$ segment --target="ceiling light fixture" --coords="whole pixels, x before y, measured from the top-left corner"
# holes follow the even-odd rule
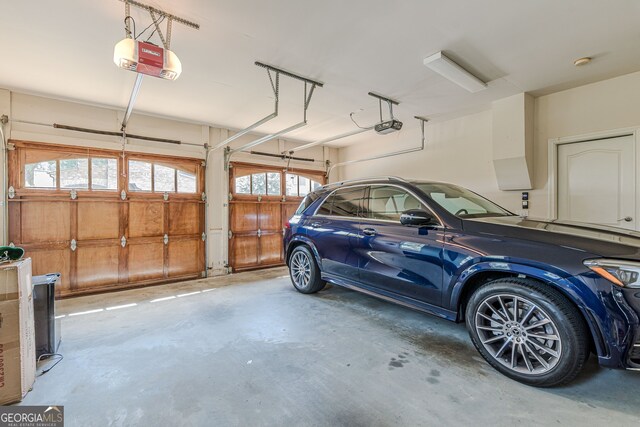
[[[470,92],[474,93],[486,89],[487,84],[463,68],[451,59],[446,56],[442,51],[440,51],[424,59],[423,63],[427,67]]]
[[[585,65],[591,62],[592,58],[590,57],[582,57],[584,58],[580,58],[574,61],[574,64],[576,67]]]

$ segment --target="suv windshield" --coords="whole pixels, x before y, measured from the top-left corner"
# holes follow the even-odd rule
[[[475,218],[497,216],[513,216],[514,214],[504,209],[492,202],[464,188],[449,184],[437,183],[415,183],[416,187],[422,191],[434,201],[449,212],[461,218]]]

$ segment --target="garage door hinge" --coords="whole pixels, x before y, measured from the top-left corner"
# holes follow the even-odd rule
[[[12,186],[11,185],[8,189],[8,196],[11,200],[12,199],[16,196],[16,192],[14,187]]]
[[[120,240],[120,243],[123,248],[126,246],[127,242],[127,240],[125,236],[123,235]]]
[[[167,245],[169,241],[169,237],[168,234],[165,234],[163,238],[163,241],[165,245]]]
[[[70,243],[70,247],[72,251],[75,251],[77,247],[77,243],[75,239],[72,239]]]
[[[205,192],[202,192],[201,197],[202,201],[205,201],[206,203],[207,197]]]
[[[201,236],[202,240],[205,241],[207,236],[205,232],[203,232]]]
[[[228,196],[229,201],[231,201],[233,198],[233,196],[230,192]]]
[[[260,238],[262,234],[261,229],[259,229],[258,228],[257,233],[258,238]]]
[[[228,233],[228,238],[231,239],[232,239],[233,235],[233,233],[230,229]]]

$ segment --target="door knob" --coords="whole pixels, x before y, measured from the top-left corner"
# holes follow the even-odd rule
[[[372,228],[366,228],[364,229],[363,230],[363,234],[367,235],[368,236],[374,236],[376,234],[376,230]]]
[[[623,218],[618,220],[619,221],[632,222],[633,220],[633,218],[629,216]]]

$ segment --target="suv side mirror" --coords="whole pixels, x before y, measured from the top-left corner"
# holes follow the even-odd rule
[[[430,213],[426,211],[419,209],[413,209],[405,211],[401,214],[400,220],[401,224],[407,226],[421,226],[434,225],[438,223],[435,217]]]

